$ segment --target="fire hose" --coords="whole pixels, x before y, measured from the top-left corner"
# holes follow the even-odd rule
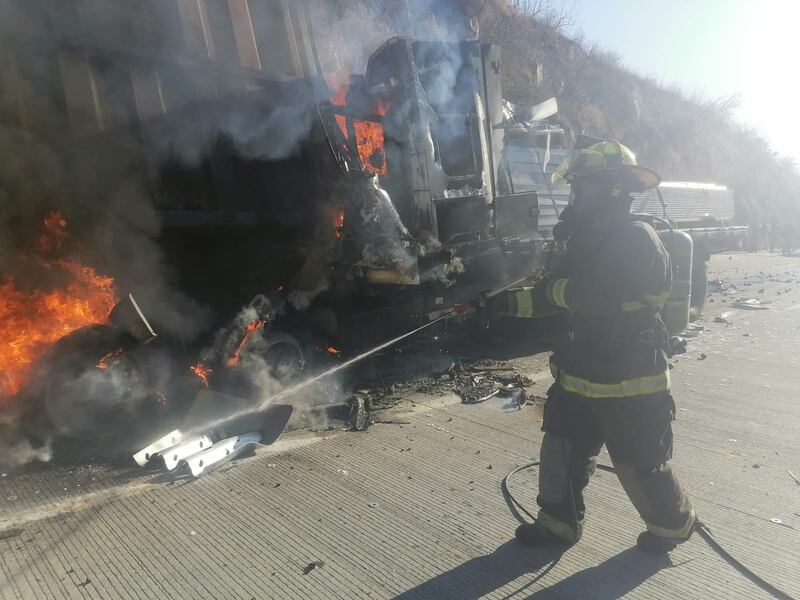
[[[724,560],[742,575],[778,600],[795,600],[792,596],[778,588],[755,573],[728,552],[714,537],[709,527],[697,518],[693,530]],[[525,521],[518,512],[519,510],[535,522],[537,518],[520,503],[511,493],[508,487],[508,482],[518,472],[534,468],[540,465],[539,460],[517,468],[508,473],[501,483],[501,490],[505,500],[519,522],[524,525]],[[568,475],[569,495],[574,521],[577,525],[578,517],[572,478]],[[564,459],[564,469],[567,470],[567,454],[565,448],[565,437],[559,436],[561,443],[561,454]],[[600,463],[595,468],[611,473],[615,473],[614,467]],[[560,369],[556,374],[556,380],[560,380]],[[559,420],[560,418],[559,412],[555,411]]]
[[[269,404],[281,398],[292,395],[301,389],[318,381],[336,372],[343,370],[432,326],[449,318],[460,315],[474,305],[474,300],[467,304],[456,305],[435,319],[417,328],[381,344],[347,361],[312,378],[285,390],[267,399]],[[698,520],[694,529],[711,549],[743,576],[774,597],[780,600],[795,600],[792,596],[765,580],[747,567],[732,555],[716,540],[708,526]],[[511,493],[508,487],[508,482],[516,473],[539,466],[540,462],[536,461],[517,468],[508,473],[501,483],[501,490],[515,517],[521,522],[525,522],[518,511],[522,512],[535,522],[537,518],[530,512]],[[519,279],[481,296],[478,302],[479,307],[487,299],[492,298],[510,289],[541,277],[543,273],[536,273]],[[615,468],[600,463],[597,468],[613,473]],[[573,504],[573,512],[577,513],[574,503],[574,495],[570,494]],[[571,487],[572,482],[568,479]]]
[[[791,595],[778,588],[755,573],[733,556],[716,540],[708,526],[698,520],[694,529],[708,545],[715,552],[738,572],[778,600],[795,600]],[[305,387],[333,373],[341,370],[422,331],[427,328],[446,319],[462,313],[464,309],[459,305],[449,310],[444,314],[430,322],[380,345],[340,365],[277,395],[281,398],[297,391],[300,386]],[[504,497],[509,504],[535,521],[536,517],[523,506],[511,493],[508,487],[508,483],[515,473],[537,467],[540,463],[536,461],[513,470],[502,480],[501,489]],[[483,295],[484,299],[494,297],[507,290],[518,286],[533,278],[529,276],[515,281],[503,287]],[[607,465],[599,464],[598,469],[613,473],[613,467]],[[573,512],[576,512],[573,494],[569,494],[573,503]],[[524,519],[517,513],[516,518],[524,523]],[[274,401],[276,396],[270,400]]]
[[[742,575],[778,600],[795,600],[792,596],[764,579],[751,570],[727,551],[716,539],[707,525],[698,520],[695,525],[695,530],[702,539],[724,560]],[[317,381],[321,378],[361,360],[374,353],[389,347],[439,322],[464,312],[462,306],[456,306],[434,320],[418,328],[385,343],[363,354],[356,357],[334,369],[326,372],[314,378],[311,382]],[[536,517],[523,506],[511,493],[508,487],[508,483],[515,473],[537,467],[540,463],[536,461],[513,470],[502,480],[501,489],[504,496],[509,505],[514,507],[535,521]],[[486,294],[481,298],[490,298],[537,277],[527,276]],[[604,471],[614,473],[614,468],[607,465],[599,464],[598,468]],[[577,512],[574,503],[574,495],[570,494],[573,504],[573,512]],[[524,519],[517,513],[516,518],[524,523]],[[570,487],[572,483],[570,478]]]
[[[738,572],[763,590],[779,600],[795,600],[792,596],[764,579],[751,570],[728,552],[716,539],[707,525],[698,520],[695,525],[695,530],[708,545],[715,552]],[[508,484],[512,477],[519,472],[535,468],[540,465],[540,461],[536,461],[517,468],[508,473],[501,483],[501,491],[512,512],[520,523],[525,523],[524,519],[519,513],[523,513],[535,522],[536,518],[528,509],[513,496],[509,489]],[[615,472],[613,466],[598,464],[596,468],[611,473]],[[573,504],[574,509],[574,496],[570,494]]]

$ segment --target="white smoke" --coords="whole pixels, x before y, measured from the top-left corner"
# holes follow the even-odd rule
[[[5,437],[0,437],[0,467],[5,468],[13,468],[21,466],[34,461],[45,462],[49,462],[52,458],[52,453],[51,440],[49,439],[42,445],[38,447],[34,447],[30,440],[23,438],[12,440]]]
[[[288,85],[262,103],[228,99],[188,108],[182,118],[145,129],[143,139],[153,143],[156,151],[143,157],[139,136],[123,137],[102,147],[102,162],[94,159],[98,154],[63,147],[72,135],[58,84],[44,89],[22,69],[18,73],[22,97],[9,98],[10,90],[0,85],[0,106],[13,106],[18,102],[30,109],[32,122],[48,125],[26,131],[20,126],[0,126],[0,150],[5,158],[0,163],[0,276],[31,277],[30,261],[20,249],[37,235],[42,215],[53,209],[62,210],[85,251],[87,262],[116,277],[121,291],[133,290],[158,332],[190,342],[206,328],[210,317],[205,309],[174,288],[175,275],[166,269],[158,242],[162,224],[155,207],[152,174],[169,156],[193,166],[205,159],[220,137],[231,143],[241,157],[274,161],[294,155],[313,129],[317,104],[330,93],[319,80]],[[426,39],[460,40],[470,35],[469,23],[455,3],[437,0],[375,0],[343,8],[331,19],[315,14],[322,74],[339,69],[334,62],[348,61],[354,72],[363,72],[369,55],[392,34]],[[409,235],[389,200],[364,208],[366,226],[379,234],[361,255],[366,264],[390,264],[409,271],[416,260],[409,241]],[[255,331],[239,367],[256,389],[260,402],[284,388],[257,349],[268,343],[270,328]],[[229,329],[221,331],[204,356],[224,362],[241,341],[241,326],[265,315],[265,304],[245,306]],[[0,460],[46,460],[51,454],[49,443],[37,448],[30,440],[0,434]],[[37,18],[39,3],[3,2],[0,6],[0,25],[10,30],[27,31],[30,18]],[[117,396],[131,387],[130,381],[113,373],[100,374],[90,370],[76,378],[75,397],[80,401],[79,384],[94,388],[111,385]],[[437,73],[431,93],[437,101],[446,103],[456,80],[456,72]],[[58,399],[47,409],[55,419],[64,414],[72,420],[68,402]],[[319,398],[311,393],[291,400],[312,410]],[[25,46],[7,48],[7,38],[0,39],[0,54],[18,55]],[[91,423],[67,421],[60,426],[83,429]],[[450,265],[434,277],[446,277],[455,272]],[[178,95],[193,96],[192,82]],[[19,56],[22,65],[36,56]],[[124,66],[118,75],[130,77]]]
[[[426,270],[421,274],[420,278],[422,282],[438,282],[442,284],[446,287],[450,287],[456,283],[454,277],[456,275],[464,272],[465,267],[460,257],[455,257],[445,263],[440,263]]]
[[[230,323],[216,334],[213,344],[202,352],[203,361],[217,369],[221,369],[228,375],[235,375],[240,384],[244,381],[248,390],[245,400],[254,409],[263,409],[269,406],[269,399],[281,393],[294,383],[297,376],[302,376],[309,360],[307,353],[317,351],[324,354],[325,348],[312,348],[287,333],[276,330],[271,326],[277,312],[270,300],[264,296],[258,296],[247,306],[243,307]],[[327,415],[325,406],[337,400],[341,389],[337,380],[329,380],[317,386],[305,389],[285,400],[292,404],[305,425],[319,430],[327,427]],[[302,356],[302,362],[296,366],[301,370],[289,377],[275,362],[277,356],[269,354],[279,346],[291,351],[299,351],[298,356]],[[235,395],[239,392],[219,387],[219,372],[210,377],[210,386],[212,390]],[[265,321],[264,326],[253,330],[243,345],[247,326],[257,321]],[[240,349],[237,364],[231,364],[229,360]]]

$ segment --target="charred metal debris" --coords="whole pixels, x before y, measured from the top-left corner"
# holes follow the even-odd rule
[[[348,411],[346,426],[350,431],[365,431],[373,424],[402,424],[398,421],[380,419],[380,413],[396,405],[401,398],[411,393],[419,393],[441,396],[453,393],[460,398],[463,404],[479,404],[494,398],[504,398],[507,409],[521,410],[529,401],[528,387],[533,386],[533,381],[518,371],[517,367],[502,362],[483,360],[465,364],[459,360],[452,362],[447,369],[436,374],[418,377],[402,382],[357,389],[347,401]]]

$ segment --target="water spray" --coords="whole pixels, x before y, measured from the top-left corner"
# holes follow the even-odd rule
[[[536,274],[523,277],[468,302],[456,305],[435,319],[412,330],[380,344],[306,380],[298,383],[264,399],[254,406],[234,411],[216,420],[193,427],[192,433],[212,430],[224,423],[242,416],[259,412],[336,373],[342,371],[427,329],[450,318],[463,315],[481,304],[485,300],[493,298],[510,289],[521,285],[527,281],[541,276]]]

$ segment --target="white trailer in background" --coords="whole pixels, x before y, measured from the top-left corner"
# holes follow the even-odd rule
[[[693,245],[692,294],[691,306],[696,314],[702,311],[707,294],[707,265],[711,254],[728,250],[743,249],[750,227],[735,225],[735,191],[720,184],[697,182],[662,182],[657,188],[640,194],[634,194],[633,212],[657,215],[669,220],[676,228],[686,232],[692,237]]]

